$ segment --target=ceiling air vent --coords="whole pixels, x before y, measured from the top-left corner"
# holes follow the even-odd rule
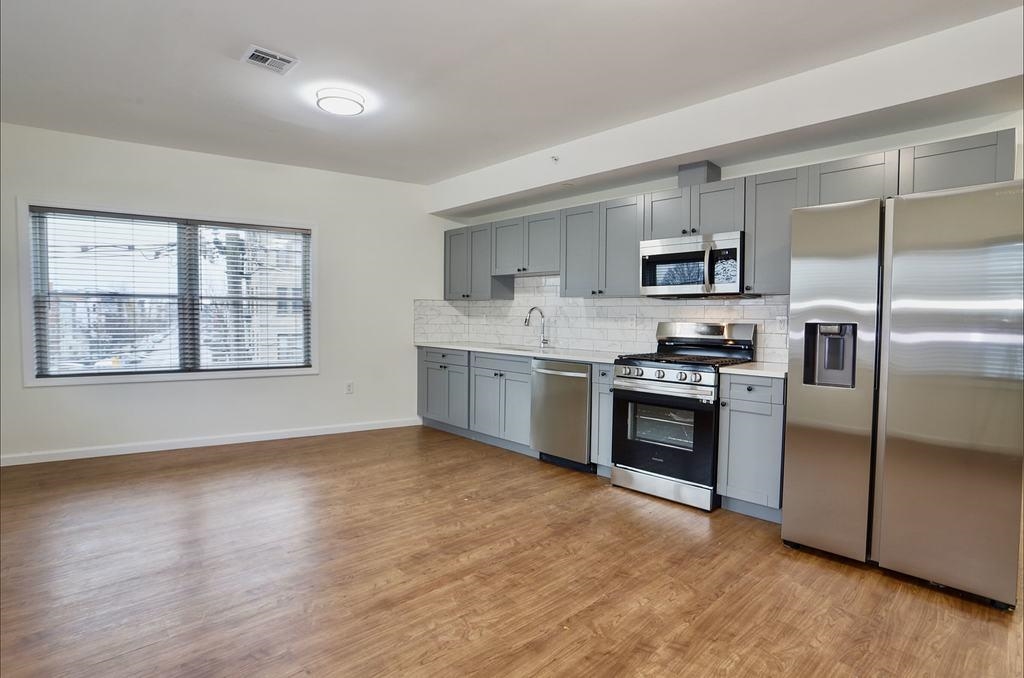
[[[298,63],[298,59],[294,57],[279,54],[265,48],[255,45],[251,45],[243,56],[242,61],[267,69],[281,75],[285,74]]]

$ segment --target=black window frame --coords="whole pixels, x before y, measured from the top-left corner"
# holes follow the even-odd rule
[[[33,378],[40,383],[50,380],[87,380],[106,377],[157,378],[178,375],[213,375],[225,373],[272,373],[282,371],[292,374],[297,370],[314,371],[312,229],[120,212],[28,204],[29,253],[31,265],[29,279],[33,323],[31,328]],[[48,352],[45,346],[49,340],[46,307],[64,297],[102,297],[137,298],[151,296],[145,294],[63,293],[40,289],[42,281],[48,280],[48,249],[45,218],[47,214],[63,214],[77,216],[166,222],[176,225],[178,262],[176,295],[163,295],[178,301],[178,369],[98,369],[68,372],[47,371]],[[201,312],[203,300],[216,298],[203,295],[200,286],[200,231],[204,228],[242,229],[260,232],[282,232],[300,236],[302,246],[298,259],[301,270],[301,288],[288,287],[289,291],[301,291],[301,297],[289,296],[285,299],[274,296],[241,295],[235,298],[244,302],[262,302],[277,305],[282,302],[301,312],[302,362],[277,365],[262,364],[229,366],[201,365]],[[267,257],[279,262],[274,253],[286,250],[270,250]],[[268,331],[270,336],[276,336],[280,331]]]

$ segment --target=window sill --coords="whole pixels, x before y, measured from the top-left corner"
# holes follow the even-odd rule
[[[303,376],[314,376],[320,373],[317,365],[311,367],[270,369],[236,370],[178,373],[153,373],[52,377],[39,378],[33,375],[25,378],[24,387],[73,386],[140,383],[194,381],[228,379],[269,378]]]

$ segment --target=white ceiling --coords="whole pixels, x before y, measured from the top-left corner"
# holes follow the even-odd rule
[[[862,0],[858,2],[705,0],[562,0],[488,0],[298,1],[238,0],[153,2],[148,0],[2,0],[0,7],[0,117],[3,121],[139,142],[429,184],[541,148],[665,112],[1019,6],[1018,0]],[[376,111],[358,118],[339,118],[317,111],[310,98],[317,85],[352,84],[366,91]],[[239,62],[250,42],[297,56],[302,62],[284,77]]]

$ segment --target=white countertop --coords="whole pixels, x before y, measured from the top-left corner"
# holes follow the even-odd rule
[[[778,378],[785,378],[787,375],[787,366],[783,364],[774,363],[752,362],[719,368],[719,373]]]
[[[460,342],[417,342],[416,346],[452,350],[462,350],[476,352],[512,355],[603,364],[611,364],[618,357],[618,353],[557,348],[544,348],[495,344]]]

